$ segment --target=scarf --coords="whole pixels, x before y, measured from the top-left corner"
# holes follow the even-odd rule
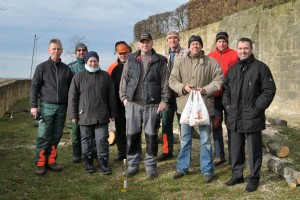
[[[89,67],[86,63],[85,65],[85,69],[90,72],[93,73],[94,73],[100,70],[100,67],[99,64],[97,68],[95,68]]]

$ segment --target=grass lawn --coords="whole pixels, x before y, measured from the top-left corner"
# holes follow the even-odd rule
[[[123,194],[120,190],[120,186],[122,170],[122,163],[112,161],[117,152],[116,145],[110,147],[110,156],[109,165],[113,170],[113,174],[109,176],[102,175],[99,171],[90,175],[84,171],[84,163],[72,164],[72,146],[68,144],[59,146],[58,149],[58,162],[62,164],[63,170],[57,173],[48,171],[44,176],[39,177],[34,174],[34,160],[35,154],[34,147],[37,133],[37,129],[34,125],[34,121],[28,112],[20,112],[15,114],[12,119],[8,114],[0,119],[0,199],[148,199],[223,199],[298,199],[300,193],[299,186],[294,189],[290,189],[284,178],[280,177],[274,173],[262,167],[261,182],[258,191],[251,193],[244,193],[245,183],[230,187],[225,186],[224,182],[228,180],[231,176],[230,166],[227,163],[215,168],[216,178],[210,183],[205,185],[199,167],[199,143],[198,139],[193,139],[193,147],[191,168],[189,174],[178,180],[173,180],[171,175],[175,172],[176,166],[176,157],[179,151],[179,144],[175,144],[174,151],[175,157],[171,160],[158,163],[159,176],[155,179],[147,180],[143,162],[141,165],[139,174],[132,178],[128,179],[128,191]],[[300,149],[299,145],[300,138],[299,129],[292,127],[288,127],[279,129],[279,137],[282,142],[290,148],[290,155],[288,159],[293,169],[300,171]],[[29,99],[24,99],[16,103],[11,110],[18,111],[28,108]],[[69,138],[69,134],[64,134],[62,141],[67,141]],[[250,168],[246,168],[243,175],[247,176]],[[145,143],[143,143],[143,152],[145,152]],[[161,145],[159,145],[159,155],[161,152]],[[66,128],[65,132],[70,131]]]

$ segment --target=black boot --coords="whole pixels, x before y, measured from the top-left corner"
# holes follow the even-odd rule
[[[102,158],[100,159],[99,160],[99,165],[100,169],[103,173],[104,175],[108,175],[112,174],[112,169],[107,166],[107,160],[106,160]]]
[[[93,173],[94,172],[93,159],[92,157],[89,157],[85,159],[86,167],[86,172],[89,173]]]

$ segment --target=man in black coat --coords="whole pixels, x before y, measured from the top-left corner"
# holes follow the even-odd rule
[[[260,173],[262,162],[262,138],[261,131],[265,129],[265,111],[271,103],[276,93],[276,88],[272,74],[268,66],[264,63],[256,59],[252,53],[253,49],[252,42],[249,38],[240,38],[237,45],[237,50],[239,58],[238,62],[230,68],[225,79],[223,96],[222,101],[228,115],[226,122],[227,128],[231,130],[231,151],[232,153],[231,158],[232,178],[224,184],[231,186],[244,182],[243,170],[245,163],[245,139],[248,147],[250,174],[248,178],[248,182],[245,191],[250,192],[254,191],[258,188],[260,177]]]

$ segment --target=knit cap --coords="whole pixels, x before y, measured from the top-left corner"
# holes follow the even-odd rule
[[[220,32],[216,34],[216,42],[220,39],[224,39],[228,44],[228,37],[229,37],[227,33],[228,32]]]
[[[177,31],[169,31],[167,34],[166,39],[167,37],[167,41],[170,37],[174,37],[178,38],[179,41],[180,39],[179,35]]]
[[[203,42],[201,37],[197,35],[193,35],[189,38],[188,43],[188,48],[189,48],[191,43],[195,41],[198,41],[201,45],[203,48]]]
[[[99,57],[97,53],[98,52],[93,51],[89,51],[84,58],[84,62],[87,63],[87,61],[90,59],[88,58],[95,57],[99,62]]]

